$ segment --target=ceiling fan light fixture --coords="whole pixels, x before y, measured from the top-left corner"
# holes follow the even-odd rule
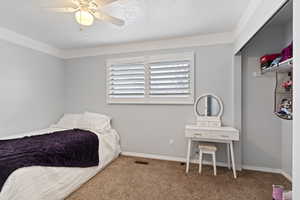
[[[81,25],[86,26],[90,26],[92,25],[94,21],[94,17],[93,16],[90,12],[82,10],[80,10],[75,13],[75,18],[78,24],[79,23]]]

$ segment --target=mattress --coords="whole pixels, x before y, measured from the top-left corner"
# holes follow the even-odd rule
[[[0,200],[22,200],[26,199],[35,200],[60,200],[65,198],[70,194],[77,189],[84,183],[94,176],[103,169],[120,154],[119,136],[114,129],[109,129],[101,133],[93,132],[99,137],[99,165],[94,167],[82,168],[58,167],[45,167],[37,166],[21,168],[13,172],[6,181],[0,194]],[[8,139],[41,134],[64,130],[66,129],[54,128],[50,128],[33,132],[29,134],[22,134],[12,137],[0,138],[3,139]]]

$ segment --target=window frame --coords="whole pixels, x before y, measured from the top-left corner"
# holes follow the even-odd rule
[[[107,104],[194,104],[195,88],[195,57],[194,52],[182,52],[180,53],[165,54],[155,55],[151,55],[135,57],[131,57],[117,58],[107,59],[106,64],[106,100]],[[181,97],[149,97],[149,80],[150,74],[149,63],[161,62],[184,61],[182,60],[186,60],[190,61],[190,88],[191,92],[190,96],[185,98]],[[144,64],[145,68],[145,98],[110,98],[110,66],[118,64],[131,64],[134,63]]]

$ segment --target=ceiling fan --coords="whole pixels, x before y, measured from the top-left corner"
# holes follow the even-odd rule
[[[114,2],[119,1],[117,0],[70,0],[71,5],[67,7],[57,8],[48,8],[51,10],[55,12],[70,13],[74,13],[75,18],[77,22],[81,25],[86,26],[91,26],[94,22],[95,19],[98,20],[109,22],[115,25],[122,26],[125,24],[124,20],[111,16],[102,11],[101,8]]]

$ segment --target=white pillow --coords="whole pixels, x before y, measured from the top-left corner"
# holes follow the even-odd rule
[[[99,132],[101,132],[103,131],[111,128],[110,122],[111,118],[105,115],[100,114],[96,113],[85,112],[81,118],[78,123],[78,128],[88,130]]]
[[[62,128],[71,129],[78,128],[78,123],[81,118],[82,118],[82,114],[64,114],[64,115],[59,121],[56,125],[54,125],[55,127]]]

